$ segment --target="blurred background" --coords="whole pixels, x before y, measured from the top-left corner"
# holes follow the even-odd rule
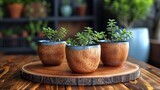
[[[42,27],[50,27],[57,30],[61,27],[66,27],[69,31],[66,38],[74,36],[76,32],[83,30],[84,26],[88,26],[93,27],[97,31],[106,31],[106,26],[108,19],[116,19],[117,23],[120,27],[125,28],[133,32],[134,37],[130,42],[130,47],[129,56],[145,62],[149,63],[158,67],[160,67],[160,0],[0,0],[0,53],[9,54],[36,54],[36,41],[45,38],[42,32]]]

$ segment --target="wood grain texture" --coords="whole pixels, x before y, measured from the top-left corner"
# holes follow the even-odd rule
[[[38,54],[40,59],[44,65],[52,65],[50,66],[60,65],[65,59],[66,61],[66,57],[65,48],[66,47],[65,43],[59,42],[59,44],[48,45],[38,44]]]
[[[95,72],[87,74],[79,74],[71,72],[67,63],[65,62],[59,66],[53,66],[47,67],[43,65],[42,64],[42,63],[38,61],[36,62],[29,63],[23,66],[22,65],[21,73],[22,77],[28,80],[35,82],[51,84],[58,85],[100,85],[117,83],[126,82],[128,81],[138,79],[136,78],[140,77],[140,72],[139,67],[138,65],[127,62],[123,65],[119,67],[107,67],[101,64]]]
[[[52,85],[39,83],[35,83],[22,79],[20,75],[20,71],[19,71],[22,66],[27,63],[37,61],[39,60],[38,56],[34,55],[2,55],[0,58],[0,65],[2,69],[5,65],[6,66],[10,67],[8,72],[1,77],[0,80],[0,89],[3,90],[19,90],[17,89],[24,90],[160,90],[160,69],[140,61],[130,58],[126,59],[131,62],[138,64],[141,68],[141,77],[135,80],[130,81],[125,83],[121,83],[108,85],[101,85],[95,86],[97,85],[89,86],[83,85],[77,86],[63,85]]]
[[[100,61],[101,50],[100,45],[92,45],[90,46],[65,46],[67,47],[66,50],[66,55],[68,64],[70,68],[73,72],[82,74],[83,72],[83,74],[86,73],[91,73],[95,71],[98,67],[101,60]],[[76,49],[80,48],[82,49],[78,50]]]
[[[129,48],[129,42],[112,42],[114,43],[110,42],[102,42],[100,43],[101,47],[101,59],[104,65],[111,66],[121,66],[127,59]]]

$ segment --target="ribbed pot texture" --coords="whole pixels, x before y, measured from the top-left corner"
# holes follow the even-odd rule
[[[126,60],[128,56],[129,44],[128,42],[112,42],[114,43],[110,42],[102,42],[100,43],[101,47],[101,59],[104,65],[109,66],[121,66]]]
[[[56,44],[54,43],[49,43],[51,42],[45,43],[41,42],[43,43],[39,43],[38,46],[38,54],[40,59],[44,65],[51,65],[55,66],[56,65],[60,65],[65,59],[66,61],[66,55],[65,50],[66,44],[63,42],[57,42]]]
[[[67,46],[66,51],[66,55],[68,64],[71,70],[75,73],[91,73],[93,72],[97,69],[100,62],[100,55],[101,51],[99,50],[101,50],[100,45],[96,45],[94,46],[76,46],[78,47],[74,46]]]

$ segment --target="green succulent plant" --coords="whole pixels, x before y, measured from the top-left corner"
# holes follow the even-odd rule
[[[126,28],[131,28],[133,26],[134,22],[140,19],[142,19],[146,17],[149,12],[149,9],[150,11],[152,5],[153,5],[154,0],[104,0],[104,7],[108,10],[113,14],[116,15],[117,18],[120,24],[124,26]]]
[[[66,29],[62,27],[61,26],[60,30],[54,30],[51,28],[50,27],[46,28],[44,26],[43,31],[43,32],[48,39],[53,42],[60,41],[64,38],[67,33],[67,29]]]
[[[71,38],[67,39],[67,44],[74,46],[85,46],[89,45],[94,44],[100,40],[98,39],[102,39],[106,37],[105,32],[101,32],[93,31],[93,28],[89,27],[85,27],[85,30],[81,32],[79,32],[74,36],[77,38],[73,39]]]
[[[108,35],[111,37],[106,39],[109,41],[118,42],[122,41],[126,41],[131,38],[132,38],[132,32],[131,31],[127,31],[124,27],[124,29],[121,29],[116,25],[117,21],[116,23],[114,19],[109,19],[109,21],[107,23],[107,27]]]

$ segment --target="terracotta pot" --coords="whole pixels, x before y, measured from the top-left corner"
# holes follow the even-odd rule
[[[20,3],[17,3],[13,4],[8,4],[8,6],[7,6],[9,10],[9,13],[12,18],[20,18],[22,13],[23,7],[24,5]]]
[[[128,42],[102,42],[100,43],[101,47],[101,59],[104,65],[113,66],[121,66],[126,60],[128,56],[129,44]]]
[[[94,45],[90,46],[67,46],[66,51],[66,55],[68,64],[71,70],[76,73],[90,73],[95,71],[98,67],[100,60],[100,55],[101,51],[99,50],[101,50],[100,45]]]
[[[87,6],[85,5],[79,5],[81,6],[77,6],[77,14],[80,16],[85,16],[87,11]]]
[[[3,38],[3,34],[4,33],[0,32],[0,38]]]
[[[23,30],[21,34],[22,37],[27,38],[29,35],[29,33],[25,30]]]
[[[56,65],[60,65],[65,59],[66,61],[66,57],[65,50],[66,45],[65,41],[55,42],[51,42],[48,40],[39,40],[38,43],[38,54],[40,59],[44,65],[51,65],[55,66]]]
[[[10,38],[12,38],[11,42],[10,43],[12,47],[14,47],[18,46],[18,38],[17,40],[18,36],[17,34],[12,34]]]
[[[45,36],[43,32],[38,32],[38,34],[37,34],[39,38],[43,38]]]

